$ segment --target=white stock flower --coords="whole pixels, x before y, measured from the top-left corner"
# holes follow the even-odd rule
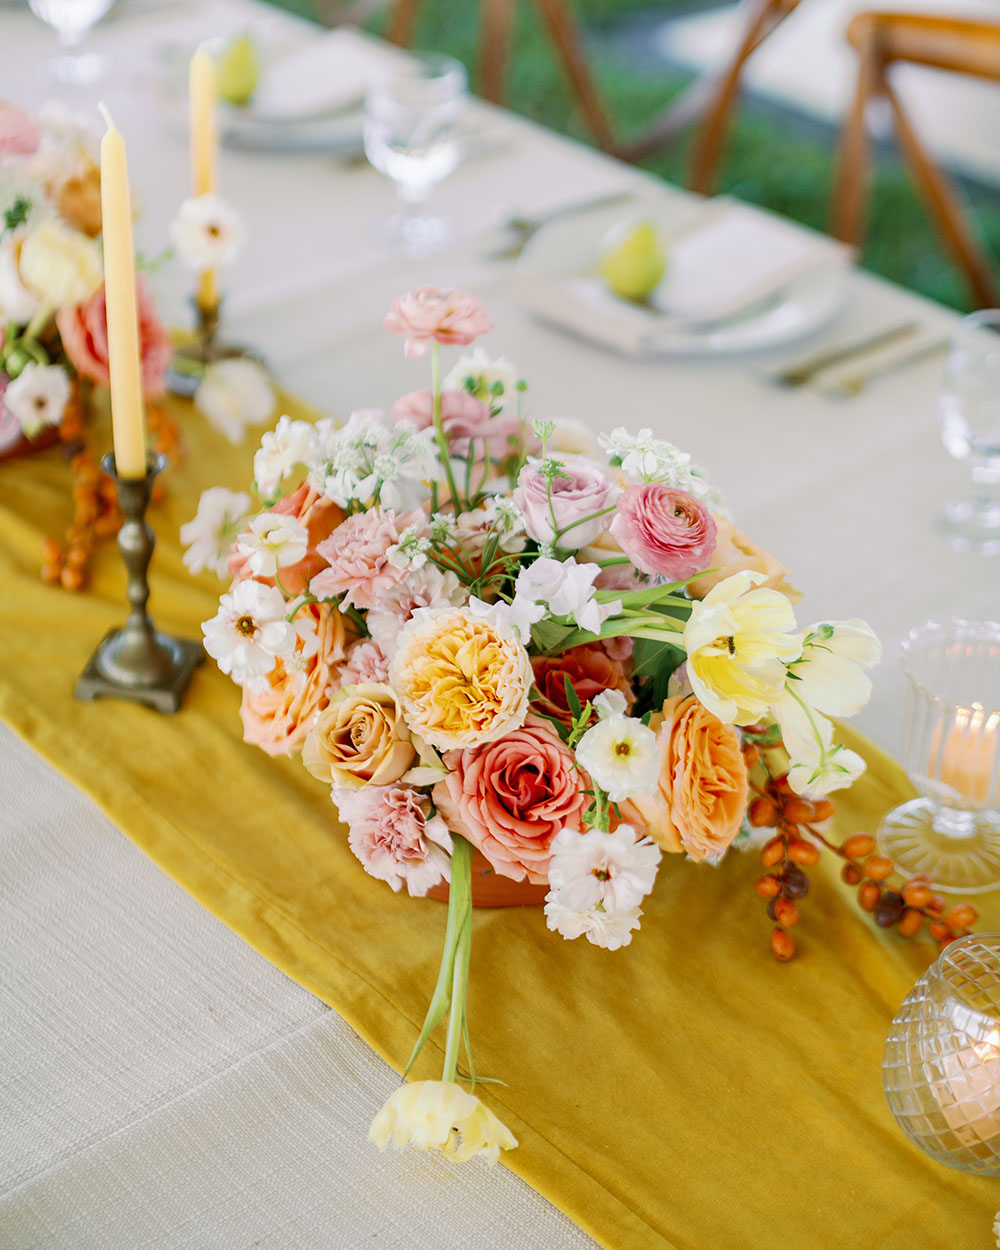
[[[9,383],[3,395],[3,403],[8,412],[14,417],[27,437],[32,438],[46,426],[58,425],[62,418],[71,393],[69,378],[65,370],[59,365],[46,365],[30,362],[24,368],[18,377]]]
[[[386,552],[386,559],[394,568],[420,570],[427,562],[427,553],[431,546],[431,540],[419,531],[415,524],[406,528],[399,537],[399,541],[388,548]]]
[[[492,408],[497,413],[509,407],[516,408],[518,375],[515,367],[505,358],[492,358],[482,347],[476,346],[473,350],[460,356],[444,379],[441,389],[451,391],[467,391]]]
[[[609,913],[597,908],[581,911],[575,910],[560,902],[550,894],[544,908],[548,928],[559,933],[568,941],[584,936],[593,944],[611,950],[616,950],[631,943],[632,930],[640,928],[641,909],[637,907],[624,911]]]
[[[643,428],[635,436],[623,427],[618,427],[609,435],[599,434],[598,443],[611,461],[618,461],[625,475],[635,482],[662,482],[674,488],[685,490],[714,504],[721,503],[721,497],[705,479],[703,470],[692,462],[690,455],[665,440],[655,438],[650,428]]]
[[[579,913],[589,912],[599,907],[609,914],[628,912],[638,907],[645,896],[652,890],[661,856],[660,848],[648,837],[637,838],[635,828],[622,823],[613,833],[592,829],[582,833],[564,828],[552,841],[548,878],[551,889],[547,899]]]
[[[576,747],[576,760],[613,803],[635,796],[653,793],[656,789],[661,762],[656,733],[639,720],[618,714],[603,717],[582,736]]]
[[[12,235],[8,234],[0,244],[0,320],[26,326],[39,308],[39,297],[26,286],[21,279],[18,263],[18,249],[23,232],[19,231]]]
[[[214,192],[186,199],[181,205],[170,227],[170,238],[182,263],[196,272],[225,266],[235,258],[244,240],[245,233],[242,221],[230,205]]]
[[[275,404],[275,393],[266,372],[256,363],[248,359],[233,358],[216,361],[208,365],[194,395],[194,406],[214,427],[234,444],[240,443],[247,427],[260,425],[270,420]]]
[[[310,423],[293,419],[283,413],[279,419],[274,429],[263,434],[260,447],[254,457],[254,481],[259,492],[266,497],[274,495],[282,481],[289,476],[297,465],[310,465],[316,451],[316,430]]]
[[[285,619],[286,607],[284,598],[279,589],[248,579],[235,584],[231,592],[221,596],[218,614],[202,625],[206,651],[215,659],[221,671],[257,694],[267,690],[266,676],[274,667],[276,659],[290,657],[295,649],[297,634],[293,625]]]
[[[239,553],[249,558],[249,569],[257,577],[272,577],[276,575],[278,568],[296,564],[304,558],[308,549],[308,533],[301,523],[290,517],[264,511],[252,519],[248,530],[239,535],[237,546]]]
[[[621,610],[621,600],[600,604],[595,597],[594,581],[601,571],[597,564],[579,564],[573,558],[563,561],[541,556],[529,566],[522,568],[515,583],[515,597],[543,604],[553,616],[571,617],[583,629],[598,635],[603,621]]]
[[[480,1154],[491,1164],[495,1163],[501,1150],[513,1149],[518,1143],[505,1125],[476,1097],[453,1082],[427,1080],[405,1084],[395,1091],[375,1117],[369,1130],[369,1140],[383,1151],[390,1145],[400,1149],[410,1146],[426,1149],[440,1149],[460,1163]]]
[[[328,420],[317,423],[317,448],[310,474],[310,483],[342,508],[354,501],[369,505],[377,495],[381,506],[398,512],[407,511],[422,504],[427,495],[425,483],[431,479],[435,470],[434,430],[430,428],[421,431],[408,421],[392,422],[379,410],[359,410],[351,414],[347,423],[338,430]]]
[[[205,569],[212,569],[221,579],[226,576],[228,559],[244,526],[251,504],[249,495],[244,492],[232,492],[222,487],[212,487],[201,494],[195,518],[180,527],[180,538],[186,549],[183,555],[183,563],[194,575]]]

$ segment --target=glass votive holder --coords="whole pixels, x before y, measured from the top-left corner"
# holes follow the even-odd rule
[[[903,735],[903,764],[920,797],[896,807],[885,817],[878,834],[879,847],[906,874],[926,873],[942,890],[975,893],[1000,883],[1000,622],[950,619],[930,622],[912,631],[903,643],[903,666],[909,681]]]
[[[974,934],[951,943],[906,997],[890,1028],[883,1056],[883,1086],[890,1109],[906,1135],[930,1156],[949,1166],[974,1173],[1000,1176],[1000,934]]]

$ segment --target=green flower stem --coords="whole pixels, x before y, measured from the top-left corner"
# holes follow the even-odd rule
[[[442,1080],[453,1081],[457,1072],[459,1050],[466,1033],[466,1005],[471,947],[471,845],[456,836],[452,860],[452,876],[449,906],[456,893],[460,895],[457,945],[453,962],[451,1000]],[[456,884],[460,880],[462,886],[458,890]]]
[[[26,339],[35,339],[53,314],[53,307],[47,302],[43,301],[27,325],[22,337]]]
[[[432,346],[431,359],[433,398],[433,422],[436,438],[456,515],[461,511],[460,498],[452,469],[447,438],[444,430],[441,416],[442,398],[440,372],[440,345],[436,340]]]
[[[616,506],[611,506],[575,521],[570,525],[556,531],[554,541],[555,545],[559,545],[559,540],[562,535],[573,529],[613,512],[617,510]]]

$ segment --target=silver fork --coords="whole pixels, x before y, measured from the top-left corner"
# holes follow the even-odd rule
[[[503,223],[503,229],[517,237],[509,244],[487,255],[486,259],[492,261],[507,261],[517,259],[531,239],[544,227],[556,220],[594,211],[633,199],[634,191],[620,191],[562,207],[534,217],[513,216]]]

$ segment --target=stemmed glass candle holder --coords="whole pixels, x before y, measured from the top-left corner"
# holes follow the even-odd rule
[[[986,555],[1000,554],[1000,310],[984,310],[963,318],[953,336],[947,358],[940,400],[941,435],[947,451],[970,468],[974,492],[971,498],[949,502],[944,509],[943,524],[956,549],[972,549]]]
[[[941,1162],[960,1170],[989,1175],[1000,1175],[1000,934],[973,934],[950,944],[908,995],[892,1023],[883,1056],[883,1085],[889,1106],[902,1130],[922,1149]]]
[[[903,743],[905,767],[920,797],[896,807],[884,820],[877,837],[881,848],[906,873],[925,873],[941,888],[956,892],[979,892],[1000,882],[1000,623],[953,620],[932,621],[912,632],[903,642],[903,665],[909,681]]]
[[[438,183],[455,169],[462,155],[459,127],[463,116],[468,80],[461,62],[436,54],[419,54],[370,89],[366,99],[364,131],[365,152],[371,164],[395,183],[402,211],[388,223],[388,242],[414,257],[432,255],[446,244],[450,233],[447,221],[425,215],[421,209]]]

